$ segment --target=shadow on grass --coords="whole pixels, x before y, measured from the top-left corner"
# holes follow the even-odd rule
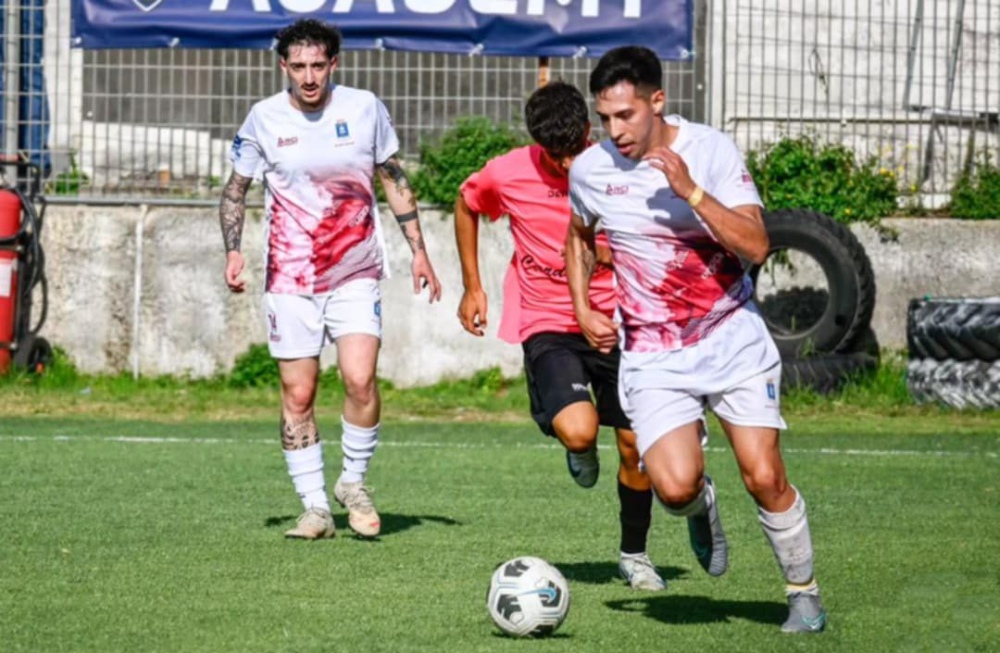
[[[381,528],[380,537],[386,535],[402,532],[416,526],[432,523],[448,526],[461,526],[461,523],[451,518],[433,515],[405,515],[390,513],[380,513],[381,521]],[[290,528],[296,521],[297,515],[272,516],[264,520],[265,528]],[[350,533],[346,514],[335,514],[334,519],[336,527],[340,533]]]
[[[617,562],[577,562],[573,563],[553,563],[565,577],[568,581],[592,584],[602,584],[622,580]],[[657,570],[663,579],[668,581],[688,575],[688,570],[683,568],[657,566]]]
[[[768,601],[739,601],[715,600],[700,596],[662,595],[622,600],[607,601],[606,605],[612,609],[625,612],[640,612],[648,617],[667,624],[694,624],[727,622],[731,618],[738,618],[765,624],[779,625],[787,618],[788,607],[783,603]]]

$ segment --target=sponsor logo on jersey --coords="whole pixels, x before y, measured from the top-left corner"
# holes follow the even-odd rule
[[[292,137],[284,138],[278,137],[277,147],[285,147],[297,144],[298,138],[294,136]]]
[[[776,386],[772,379],[768,379],[766,382],[766,392],[768,400],[773,401],[777,400],[777,395]]]
[[[347,138],[350,136],[348,124],[345,120],[337,120],[335,129],[337,138],[342,139]]]
[[[627,195],[629,192],[629,185],[620,185],[608,184],[606,190],[606,195],[612,196],[616,196]]]
[[[234,160],[239,160],[241,156],[241,148],[243,140],[238,134],[234,137],[231,149],[231,155]]]
[[[751,176],[745,168],[741,173],[741,179],[744,184],[752,184],[753,180]]]

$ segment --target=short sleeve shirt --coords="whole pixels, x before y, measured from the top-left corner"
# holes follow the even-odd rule
[[[519,148],[491,160],[479,171],[471,175],[461,186],[462,197],[471,210],[494,221],[508,215],[514,243],[514,252],[510,269],[517,284],[505,284],[501,338],[513,342],[522,342],[532,335],[543,332],[578,333],[580,329],[576,321],[568,285],[564,255],[565,241],[570,219],[567,178],[553,175],[541,165],[542,148],[536,144]],[[591,283],[591,303],[598,310],[611,316],[615,307],[614,277],[611,268],[598,265]]]
[[[321,111],[305,113],[292,107],[286,90],[254,105],[234,139],[230,157],[236,174],[262,179],[265,185],[266,236],[265,241],[266,292],[309,295],[331,292],[348,281],[359,278],[382,278],[385,273],[385,247],[382,239],[373,184],[374,168],[396,153],[400,145],[385,106],[373,93],[335,84],[330,102]]]
[[[673,192],[663,173],[643,161],[635,161],[621,155],[609,140],[587,150],[575,160],[570,173],[570,198],[572,210],[589,225],[600,224],[608,238],[618,282],[618,298],[622,321],[624,350],[642,352],[667,351],[689,346],[702,339],[752,296],[752,285],[739,258],[721,246],[706,225],[688,203]],[[664,119],[680,129],[671,148],[686,162],[693,181],[726,207],[762,203],[735,143],[725,134],[709,126],[689,122],[678,116],[669,116]]]

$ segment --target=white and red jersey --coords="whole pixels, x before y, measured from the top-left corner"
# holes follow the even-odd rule
[[[384,277],[386,256],[373,185],[374,168],[396,153],[400,144],[384,104],[370,92],[334,84],[330,101],[323,110],[307,113],[292,107],[287,90],[254,104],[234,140],[230,157],[237,175],[262,179],[265,185],[266,236],[265,240],[266,292],[307,295],[331,292],[351,279]]]
[[[689,346],[702,339],[753,295],[752,285],[738,257],[722,247],[688,202],[674,194],[663,173],[642,161],[634,161],[621,155],[610,141],[605,141],[577,156],[570,170],[570,198],[572,210],[589,225],[600,224],[608,238],[618,283],[618,300],[622,321],[624,350],[639,352],[669,351]],[[693,181],[727,207],[762,203],[738,149],[729,137],[718,130],[671,115],[664,120],[679,128],[671,147],[686,163]]]

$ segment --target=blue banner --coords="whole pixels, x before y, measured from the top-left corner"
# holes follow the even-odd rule
[[[596,57],[619,45],[640,44],[651,48],[664,60],[689,60],[692,56],[692,0],[73,0],[73,45],[84,48],[271,48],[276,31],[300,18],[310,17],[337,24],[344,35],[344,49],[378,49],[469,54],[527,56],[575,56]]]

